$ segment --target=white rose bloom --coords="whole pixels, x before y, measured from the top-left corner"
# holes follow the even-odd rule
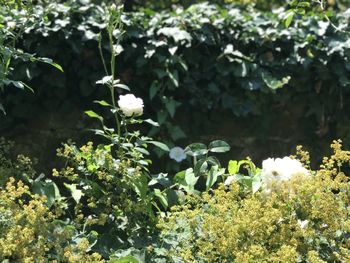
[[[144,104],[143,106],[143,101],[141,98],[137,98],[132,94],[125,94],[127,95],[122,95],[120,96],[118,101],[118,105],[124,114],[124,115],[128,117],[135,116],[139,116],[143,114],[143,110]]]
[[[290,179],[293,175],[299,174],[308,175],[308,171],[303,167],[300,161],[293,159],[289,157],[282,158],[275,158],[277,159],[269,158],[262,162],[262,171],[261,176],[262,182],[266,189],[270,192],[272,184],[279,181],[286,181]]]
[[[14,29],[16,26],[17,25],[16,22],[12,21],[8,21],[7,24],[7,25],[10,29]]]
[[[177,146],[178,147],[174,147],[170,150],[169,154],[170,158],[176,161],[176,162],[180,162],[184,160],[185,158],[186,160],[186,154],[182,148]]]

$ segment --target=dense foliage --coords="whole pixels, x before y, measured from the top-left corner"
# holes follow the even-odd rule
[[[206,117],[218,109],[232,112],[233,116],[259,116],[250,120],[250,135],[263,138],[269,132],[276,118],[282,113],[295,121],[294,127],[302,123],[305,129],[297,131],[308,136],[313,142],[316,136],[322,137],[333,131],[332,136],[346,136],[345,130],[349,122],[348,116],[343,113],[347,106],[349,82],[347,75],[349,71],[348,64],[349,46],[347,33],[335,30],[328,22],[314,16],[295,20],[287,30],[283,23],[283,11],[264,13],[250,7],[220,7],[204,4],[195,5],[184,11],[155,13],[150,10],[123,15],[123,21],[127,29],[116,52],[120,53],[117,65],[117,72],[123,82],[133,87],[137,95],[142,95],[153,109],[146,112],[163,125],[163,136],[173,141],[184,138],[186,134],[193,134],[208,122]],[[97,48],[99,33],[106,25],[104,8],[93,4],[75,2],[69,5],[53,3],[35,7],[39,18],[36,26],[28,27],[21,45],[24,49],[42,56],[54,58],[64,67],[66,73],[60,73],[49,68],[38,65],[17,64],[16,79],[30,78],[30,83],[36,92],[36,96],[11,91],[4,97],[9,116],[0,123],[5,127],[12,118],[32,118],[43,110],[68,112],[79,105],[85,107],[90,98],[106,96],[94,83],[104,75]],[[348,27],[347,13],[340,13],[331,20],[345,31]],[[192,125],[179,124],[178,118],[186,115],[185,122]],[[197,109],[194,114],[187,114],[190,109]],[[109,50],[108,44],[102,44],[105,51]],[[153,134],[160,129],[154,128]]]
[[[308,123],[303,129],[312,131],[312,119],[318,125],[316,133],[320,138],[327,133],[331,123],[339,122],[347,129],[348,116],[343,115],[348,99],[350,81],[347,76],[349,71],[349,13],[345,12],[332,17],[330,13],[299,18],[310,7],[307,0],[289,2],[291,9],[262,12],[249,5],[233,5],[221,6],[204,3],[157,13],[149,9],[126,14],[120,6],[86,1],[43,1],[10,1],[0,6],[0,87],[16,87],[21,89],[4,89],[1,95],[8,113],[0,124],[4,127],[19,118],[36,118],[37,112],[65,112],[82,107],[93,124],[96,142],[73,143],[70,139],[56,153],[65,163],[47,175],[37,173],[32,161],[23,155],[15,156],[12,151],[14,144],[0,138],[0,262],[109,262],[116,263],[159,262],[346,262],[350,260],[349,176],[350,152],[342,149],[341,141],[333,141],[333,156],[324,158],[319,169],[313,170],[308,152],[299,147],[296,156],[266,159],[259,168],[249,157],[240,161],[230,160],[226,169],[216,155],[231,151],[230,143],[217,139],[188,145],[185,149],[170,146],[194,130],[203,131],[205,114],[225,110],[237,117],[259,116],[251,124],[253,133],[263,137],[270,126],[275,130],[273,110],[282,111],[284,117],[294,115]],[[163,173],[152,153],[155,146],[160,154],[168,153],[171,160],[181,164]],[[61,66],[44,57],[56,58],[65,70],[64,74],[31,62],[41,61],[52,65],[61,70]],[[185,127],[174,121],[176,117],[191,112],[190,127]],[[30,96],[21,90],[27,86],[23,79],[33,86],[37,96]],[[158,1],[162,9],[173,1]],[[158,139],[163,137],[166,143],[152,138],[156,135]],[[146,125],[153,127],[148,135]]]
[[[161,219],[159,226],[163,229],[162,236],[167,253],[173,262],[320,262],[346,262],[350,260],[348,235],[350,230],[349,197],[349,184],[348,177],[341,171],[341,167],[349,163],[350,152],[341,149],[339,142],[333,143],[334,154],[329,158],[325,158],[319,170],[306,176],[297,175],[275,187],[271,193],[267,194],[263,191],[252,194],[252,192],[244,193],[239,182],[234,182],[228,186],[222,186],[215,190],[207,192],[200,198],[189,197],[183,205],[172,208],[165,218]],[[308,162],[308,157],[303,159]]]
[[[36,62],[38,61],[50,64],[62,71],[61,67],[50,59],[42,57],[38,57],[33,54],[27,53],[17,47],[17,43],[21,38],[27,27],[32,26],[36,23],[36,20],[41,18],[33,11],[32,1],[24,2],[20,1],[7,1],[4,3],[1,2],[0,9],[0,92],[3,92],[5,86],[12,86],[23,90],[26,88],[32,91],[32,89],[25,83],[20,80],[14,80],[12,75],[14,70],[12,63],[13,60],[20,60],[23,62]],[[0,101],[0,109],[4,114],[6,113],[1,100]]]

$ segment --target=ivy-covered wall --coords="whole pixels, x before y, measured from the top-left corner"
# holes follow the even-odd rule
[[[120,46],[116,47],[120,54],[117,59],[119,77],[139,96],[145,99],[146,114],[161,123],[161,129],[149,131],[154,135],[169,139],[168,144],[182,144],[188,140],[209,140],[219,136],[234,145],[232,154],[238,158],[250,155],[256,158],[269,154],[289,152],[291,145],[302,143],[321,152],[331,139],[341,137],[346,143],[350,142],[349,134],[350,124],[349,114],[350,62],[349,12],[336,14],[331,20],[342,30],[337,30],[326,21],[316,17],[296,18],[290,28],[285,28],[282,21],[283,9],[270,12],[261,12],[252,8],[232,5],[223,8],[204,3],[173,12],[157,12],[149,11],[126,13],[123,17],[126,32]],[[35,11],[43,18],[39,25],[28,29],[21,44],[23,49],[42,56],[52,58],[64,68],[64,74],[46,65],[21,63],[15,66],[17,70],[14,79],[24,79],[35,91],[35,95],[9,88],[1,96],[7,111],[7,117],[0,116],[0,128],[4,134],[19,140],[24,133],[38,137],[37,142],[43,141],[40,136],[47,138],[56,138],[57,142],[68,137],[79,138],[78,133],[85,128],[81,121],[84,109],[95,107],[91,101],[106,96],[95,82],[104,76],[103,68],[98,51],[98,36],[105,26],[105,12],[103,7],[92,4],[79,4],[77,0],[73,5],[52,3],[45,6],[37,6]],[[107,41],[102,41],[103,49],[108,52]],[[42,135],[35,133],[39,124]],[[51,143],[53,139],[45,139]]]

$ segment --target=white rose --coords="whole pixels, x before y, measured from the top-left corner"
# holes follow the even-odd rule
[[[120,96],[118,101],[118,105],[124,114],[124,115],[128,117],[135,116],[139,116],[143,114],[143,110],[144,104],[143,106],[143,101],[141,98],[137,98],[132,94],[125,94],[127,95],[122,95]]]
[[[271,190],[271,186],[279,181],[286,181],[290,179],[293,175],[299,174],[308,175],[308,171],[303,167],[300,161],[293,159],[289,157],[282,158],[275,158],[277,159],[269,158],[262,162],[262,169],[261,176],[262,182],[266,189],[269,193]]]
[[[170,158],[178,162],[180,162],[184,160],[185,158],[186,160],[186,153],[183,151],[185,150],[180,147],[174,147],[170,150],[169,154]]]
[[[7,26],[11,29],[12,29],[16,28],[16,24],[17,26],[16,22],[12,21],[8,21],[7,24]]]

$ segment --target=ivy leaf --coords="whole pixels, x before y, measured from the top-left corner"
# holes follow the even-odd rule
[[[159,90],[160,87],[159,86],[157,82],[153,82],[150,88],[149,92],[149,96],[151,100],[153,99]]]
[[[182,129],[178,126],[169,125],[168,128],[171,138],[175,141],[180,140],[178,139],[186,138],[186,135]]]
[[[5,116],[6,114],[6,112],[2,104],[0,102],[0,111],[2,111]]]
[[[174,117],[176,110],[176,109],[181,103],[176,101],[172,99],[164,99],[165,106],[171,117]]]
[[[168,71],[168,75],[175,87],[179,87],[178,73],[176,70],[172,72],[170,71]]]
[[[261,75],[263,80],[268,87],[273,90],[275,90],[281,88],[288,83],[291,78],[290,76],[287,76],[283,78],[280,80],[274,77],[269,73],[263,72]]]

